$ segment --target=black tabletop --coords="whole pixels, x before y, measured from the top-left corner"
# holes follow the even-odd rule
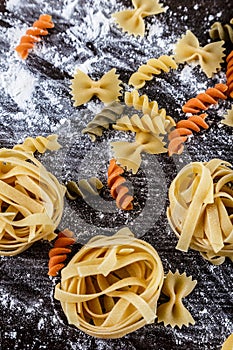
[[[131,0],[93,0],[87,1],[79,0],[9,0],[0,2],[0,88],[0,147],[10,147],[30,136],[57,134],[62,147],[59,151],[35,156],[63,183],[97,175],[106,185],[106,173],[109,160],[113,157],[110,142],[118,140],[132,140],[134,135],[108,130],[94,143],[80,132],[104,105],[96,97],[84,106],[74,108],[70,93],[70,81],[77,67],[89,74],[92,79],[98,79],[111,68],[115,68],[123,81],[122,92],[128,90],[128,79],[133,72],[150,58],[172,53],[174,44],[189,28],[198,38],[202,47],[210,41],[208,30],[216,20],[227,24],[233,16],[231,0],[181,1],[166,0],[162,1],[167,12],[145,18],[146,32],[143,38],[135,37],[124,32],[116,25],[111,17],[112,13],[132,7]],[[97,234],[114,233],[123,226],[127,226],[139,237],[153,245],[160,255],[165,272],[178,270],[192,276],[197,282],[196,288],[183,302],[197,322],[192,327],[174,328],[156,322],[120,339],[112,340],[96,339],[85,334],[67,323],[59,302],[53,298],[54,288],[59,279],[48,277],[48,252],[53,243],[38,242],[16,257],[0,257],[0,339],[1,349],[60,349],[105,350],[109,349],[128,350],[141,349],[176,350],[180,349],[201,350],[220,350],[223,342],[233,331],[232,262],[227,259],[221,266],[215,266],[204,260],[197,251],[190,250],[186,254],[175,249],[177,240],[166,219],[167,193],[171,182],[179,170],[190,161],[207,161],[213,158],[219,158],[232,162],[232,129],[219,123],[232,101],[221,101],[207,112],[209,129],[196,134],[188,142],[182,155],[170,157],[166,154],[154,155],[144,154],[141,168],[135,176],[128,172],[127,177],[134,193],[135,207],[132,212],[123,212],[116,209],[112,202],[102,208],[95,204],[91,205],[80,199],[74,202],[65,199],[65,210],[58,229],[69,228],[74,231],[79,243],[74,248],[74,253],[93,236]],[[149,82],[140,91],[145,93],[177,121],[185,117],[180,108],[185,101],[218,82],[225,82],[225,66],[212,78],[207,78],[198,66],[185,64]],[[25,61],[21,60],[14,50],[25,30],[38,18],[42,12],[52,15],[55,26],[43,40],[37,44]],[[231,47],[227,44],[225,53],[230,53]],[[107,189],[103,195],[109,200]]]

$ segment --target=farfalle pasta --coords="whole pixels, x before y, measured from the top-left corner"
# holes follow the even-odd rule
[[[163,303],[159,306],[157,310],[158,322],[163,322],[165,326],[170,325],[173,327],[178,326],[180,329],[183,326],[189,326],[189,324],[195,325],[195,321],[190,313],[183,304],[182,299],[190,294],[195,287],[198,281],[193,281],[191,277],[187,277],[186,273],[180,274],[178,270],[174,273],[169,271],[165,278],[161,293],[169,298],[168,302]]]
[[[233,105],[230,110],[228,110],[226,114],[225,114],[223,119],[222,119],[221,123],[231,127],[233,127]]]
[[[228,256],[233,262],[233,218],[232,214],[233,202],[233,193],[232,189],[233,177],[233,171],[230,163],[219,159],[213,159],[206,163],[198,162],[194,162],[187,165],[180,171],[171,184],[169,191],[169,198],[170,204],[167,210],[167,217],[172,228],[179,240],[176,248],[183,251],[187,251],[189,247],[200,252],[204,258],[217,265],[223,263]]]
[[[86,127],[82,131],[83,134],[88,134],[93,142],[95,141],[97,136],[102,136],[103,130],[108,129],[113,124],[114,124],[119,117],[122,113],[124,109],[124,106],[118,102],[113,102],[113,103],[104,107],[100,113],[96,114],[92,121],[88,123]]]
[[[55,299],[59,300],[69,323],[75,326],[89,335],[100,338],[119,338],[147,324],[153,323],[156,317],[157,303],[163,283],[164,275],[162,263],[158,254],[152,246],[146,242],[136,238],[128,228],[124,228],[112,236],[97,236],[93,238],[78,252],[61,272],[61,283],[56,284],[55,293]]]
[[[164,10],[157,0],[131,0],[135,10],[126,10],[119,12],[115,13],[112,15],[116,22],[122,29],[130,34],[144,36],[145,32],[145,24],[143,18],[151,15],[158,14],[164,12]]]
[[[29,137],[26,138],[22,144],[18,144],[13,147],[14,150],[17,150],[26,152],[33,153],[37,151],[42,154],[47,150],[54,151],[58,150],[61,146],[58,142],[57,140],[59,135],[53,134],[46,137],[43,136],[39,136],[35,138]]]
[[[57,227],[61,219],[63,211],[63,201],[65,189],[52,174],[47,171],[39,161],[35,159],[33,155],[22,151],[2,148],[0,151],[0,188],[1,210],[0,250],[0,255],[15,255],[20,253],[28,248],[35,242],[42,239],[51,240],[56,237],[54,231]]]
[[[121,81],[117,78],[120,76],[116,74],[116,70],[117,69],[113,68],[102,76],[102,78],[97,81],[92,80],[87,74],[78,69],[73,78],[71,82],[71,90],[72,98],[74,101],[74,106],[78,106],[82,105],[90,100],[94,96],[98,97],[101,101],[108,104],[109,103],[116,101],[120,95],[121,86],[120,88]]]
[[[119,124],[115,127],[122,130],[124,129],[127,130],[127,129],[135,132],[135,142],[131,143],[126,141],[122,141],[112,142],[111,145],[113,149],[115,157],[120,165],[126,167],[127,170],[131,170],[135,174],[138,170],[142,161],[141,154],[143,152],[154,154],[164,153],[168,150],[164,147],[165,143],[161,134],[160,129],[164,130],[162,122],[159,129],[157,124],[157,120],[161,121],[160,117],[156,118],[152,118],[148,115],[144,115],[141,119],[136,114],[130,119],[127,117],[120,120]]]
[[[133,73],[130,78],[129,81],[129,85],[133,85],[136,89],[140,89],[144,86],[146,81],[148,81],[152,80],[154,75],[158,75],[164,72],[168,73],[169,72],[171,68],[176,70],[177,66],[177,65],[173,58],[173,57],[167,55],[163,55],[158,58],[153,58],[148,60],[146,64],[140,66],[137,72]]]
[[[177,63],[192,62],[197,62],[201,67],[204,72],[207,76],[209,78],[213,76],[213,74],[217,72],[217,70],[221,68],[221,63],[224,63],[223,58],[225,55],[223,51],[225,50],[223,47],[224,41],[220,41],[208,44],[203,47],[200,47],[199,42],[196,36],[189,30],[187,30],[186,34],[181,37],[176,44],[174,49],[175,53],[175,59]]]

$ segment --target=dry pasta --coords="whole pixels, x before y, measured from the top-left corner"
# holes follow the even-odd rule
[[[73,181],[69,181],[66,186],[67,190],[66,191],[66,197],[71,200],[75,200],[79,197],[85,198],[89,196],[96,196],[100,193],[99,192],[103,187],[103,183],[99,179],[95,177],[92,177],[88,179],[81,179],[77,182]]]
[[[26,59],[28,57],[29,51],[29,50],[33,49],[35,43],[40,41],[40,36],[44,36],[49,34],[48,33],[47,29],[49,28],[53,28],[54,27],[54,23],[52,22],[52,18],[50,15],[46,14],[41,14],[43,15],[40,15],[39,19],[34,22],[32,27],[27,29],[26,34],[20,39],[20,43],[19,44],[15,49],[21,57],[22,59]]]
[[[17,144],[17,145],[13,147],[13,149],[27,152],[32,153],[38,151],[39,153],[43,153],[47,150],[53,151],[57,150],[62,146],[57,142],[58,135],[54,134],[53,134],[46,137],[41,136],[35,137],[37,138],[27,137],[25,140],[22,144]]]
[[[50,249],[49,254],[49,260],[48,269],[49,267],[48,275],[53,277],[57,276],[58,272],[65,266],[65,263],[64,263],[67,258],[67,253],[68,255],[71,251],[71,246],[77,241],[74,237],[74,233],[71,231],[67,229],[64,230],[60,232],[59,232],[54,244],[54,247]]]
[[[189,30],[178,41],[175,46],[175,59],[177,63],[192,62],[197,62],[201,67],[204,72],[209,78],[221,68],[221,64],[223,61],[223,57],[226,55],[223,53],[224,49],[223,47],[224,41],[220,41],[208,44],[203,47],[200,47],[199,42],[195,35]]]
[[[119,12],[115,13],[112,15],[116,22],[122,29],[130,34],[144,36],[145,32],[145,24],[143,19],[144,17],[164,12],[164,10],[157,0],[131,0],[135,10],[126,10]]]
[[[103,130],[105,129],[109,129],[110,125],[114,124],[119,117],[122,113],[124,109],[123,105],[117,102],[113,102],[113,103],[103,108],[103,109],[100,113],[96,114],[92,121],[87,124],[86,128],[82,130],[83,135],[84,134],[88,134],[93,142],[96,140],[96,136],[102,136]]]
[[[1,205],[0,236],[0,255],[15,255],[20,253],[28,248],[35,242],[41,239],[52,240],[56,236],[54,232],[60,222],[63,210],[63,200],[65,189],[52,174],[48,172],[40,162],[34,158],[31,154],[21,151],[4,148],[0,150],[0,201]]]
[[[233,171],[230,163],[219,159],[213,159],[206,163],[198,162],[194,162],[187,165],[180,171],[171,184],[169,191],[169,198],[170,204],[167,210],[167,214],[170,225],[177,236],[179,240],[176,248],[183,251],[187,251],[189,247],[200,252],[203,257],[214,264],[220,264],[224,262],[225,257],[229,257],[233,262],[233,218],[232,210],[233,206],[233,192],[232,188],[233,178]]]
[[[220,122],[228,126],[233,127],[233,105],[230,110],[228,110],[226,115],[225,115],[223,120]]]
[[[78,69],[73,78],[71,82],[71,90],[72,98],[74,101],[74,106],[79,106],[89,101],[93,96],[97,96],[102,102],[106,103],[110,103],[117,100],[120,95],[121,86],[120,88],[121,81],[117,78],[120,76],[116,74],[116,69],[114,68],[109,71],[103,75],[101,79],[97,81],[93,81],[87,74]]]
[[[171,68],[176,69],[177,65],[173,58],[173,57],[167,55],[163,55],[156,59],[154,58],[148,60],[146,64],[140,66],[137,72],[133,73],[131,76],[129,80],[129,85],[133,85],[136,89],[140,89],[144,86],[146,81],[149,81],[153,79],[153,75],[158,75],[162,73],[163,71],[167,73],[169,72]]]
[[[227,65],[226,75],[227,81],[228,90],[228,94],[232,99],[233,97],[233,49],[229,55],[228,55],[226,59]]]
[[[163,282],[164,276],[163,267],[159,255],[151,245],[146,242],[136,238],[128,228],[124,228],[119,231],[113,236],[97,236],[93,238],[76,254],[65,268],[61,272],[61,283],[58,283],[55,289],[55,299],[59,300],[69,323],[74,325],[86,333],[92,336],[102,338],[119,338],[147,324],[153,323],[156,317],[157,301],[159,297]]]
[[[148,115],[152,118],[156,117],[159,115],[161,116],[163,124],[164,124],[164,128],[168,133],[172,127],[175,126],[175,122],[172,117],[171,117],[166,114],[166,110],[164,108],[160,109],[159,110],[158,103],[155,101],[149,101],[148,96],[144,94],[140,96],[137,90],[134,90],[130,92],[126,92],[125,95],[124,99],[127,106],[132,107],[137,110],[142,111],[143,115],[149,114]]]
[[[233,332],[225,341],[222,346],[221,350],[232,350],[233,348]]]
[[[213,23],[209,32],[210,38],[214,40],[216,39],[220,39],[226,41],[231,41],[233,44],[233,29],[231,24],[224,24],[224,25],[220,22],[216,22],[214,23]],[[233,20],[233,18],[231,21],[232,24]]]
[[[157,310],[158,322],[163,322],[165,326],[170,325],[173,327],[177,326],[181,329],[183,325],[187,326],[190,324],[194,325],[196,323],[188,310],[187,310],[183,304],[182,299],[191,293],[195,287],[198,281],[193,281],[191,276],[187,278],[186,273],[180,274],[178,270],[174,273],[169,271],[165,278],[161,293],[170,298],[168,301],[160,305]]]

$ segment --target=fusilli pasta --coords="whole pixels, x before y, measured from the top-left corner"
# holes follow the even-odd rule
[[[66,186],[67,189],[66,193],[66,197],[71,200],[75,200],[79,197],[85,198],[89,196],[95,196],[99,194],[99,190],[104,187],[103,186],[102,182],[97,178],[96,177],[92,177],[88,179],[82,179],[77,182],[77,183],[73,181],[69,181]]]
[[[35,137],[37,138],[27,137],[25,140],[22,144],[17,144],[17,145],[13,147],[13,149],[31,153],[38,151],[39,153],[43,153],[47,150],[53,151],[57,150],[62,146],[57,142],[58,135],[54,134],[53,134],[46,137],[41,136]]]
[[[228,55],[226,59],[227,65],[227,69],[226,74],[228,90],[228,94],[232,99],[233,97],[233,49],[229,55]]]
[[[209,32],[210,38],[214,40],[217,39],[223,40],[227,42],[227,41],[231,41],[233,44],[233,29],[231,24],[224,24],[224,25],[220,22],[217,22],[213,23]],[[233,22],[233,19],[230,21]]]

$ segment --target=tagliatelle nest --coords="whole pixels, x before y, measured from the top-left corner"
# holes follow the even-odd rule
[[[61,282],[56,286],[55,293],[55,298],[60,300],[63,310],[69,322],[88,334],[100,338],[119,338],[147,324],[154,322],[156,315],[157,303],[163,283],[164,277],[163,267],[158,254],[151,245],[139,239],[136,239],[129,229],[124,228],[112,237],[102,236],[98,236],[90,240],[73,258],[65,268],[61,271]]]

